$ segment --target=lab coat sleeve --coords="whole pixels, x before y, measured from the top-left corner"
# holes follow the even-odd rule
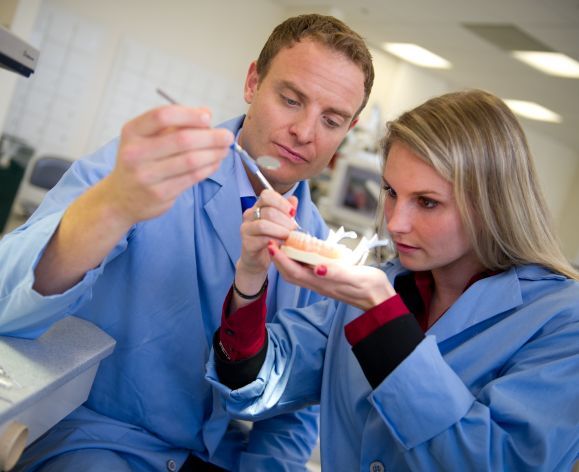
[[[311,406],[292,413],[285,413],[269,418],[253,422],[246,449],[240,454],[239,471],[269,470],[284,471],[304,471],[318,438],[318,427],[319,407]],[[219,375],[232,388],[241,387],[255,379],[264,361],[267,351],[268,342],[267,337],[259,353],[247,361],[239,361],[231,363],[225,361],[225,357],[218,359]],[[253,316],[251,312],[242,311],[235,314],[238,322],[242,322],[245,318]],[[215,336],[213,344],[214,349],[217,354],[223,352],[222,345]],[[265,310],[263,297],[260,303],[254,303],[251,309]],[[229,326],[238,335],[243,331],[242,326]],[[242,375],[250,365],[254,365],[256,370],[248,369],[252,372],[247,376]],[[264,334],[268,333],[260,318],[254,327],[263,326]],[[220,331],[220,335],[224,335],[223,325]],[[228,322],[222,319],[223,324]]]
[[[219,382],[215,367],[215,355],[213,352],[207,367],[207,378],[224,397],[227,410],[235,417],[254,421],[282,413],[295,411],[305,406],[319,403],[322,371],[329,331],[335,316],[337,302],[330,300],[325,300],[303,309],[283,309],[277,314],[275,322],[267,325],[268,335],[268,345],[265,360],[256,380],[237,390],[232,390]]]
[[[250,433],[247,449],[241,454],[240,463],[240,471],[272,470],[279,471],[298,471],[302,472],[306,470],[306,463],[310,458],[318,440],[319,420],[319,405],[305,407],[293,413],[285,413],[253,423],[253,427]],[[324,298],[313,291],[302,288],[300,292],[298,306],[310,306]],[[316,220],[321,226],[307,229],[312,233],[324,238],[327,233],[327,228],[319,216]],[[317,210],[312,206],[312,211]]]
[[[31,338],[39,336],[57,320],[73,313],[91,297],[91,288],[106,264],[126,248],[126,239],[121,240],[117,245],[99,266],[88,272],[80,282],[62,294],[51,296],[42,296],[32,288],[34,281],[34,271],[47,245],[57,228],[66,209],[76,198],[106,175],[112,168],[116,151],[116,142],[114,141],[85,160],[75,162],[57,185],[47,195],[38,209],[25,224],[0,240],[0,329],[0,334]]]
[[[317,442],[318,436],[318,428],[319,406],[310,406],[295,412],[282,413],[273,417],[253,422],[253,426],[250,432],[247,448],[240,454],[239,471],[269,470],[284,471],[306,471],[306,465]],[[256,373],[260,369],[266,356],[269,343],[267,339],[261,351],[252,361],[256,366]],[[223,362],[218,363],[221,367],[220,374],[228,378],[232,372],[236,375],[239,369],[243,370],[243,361],[232,364],[233,370],[223,371]],[[219,352],[219,344],[214,340],[214,349]],[[251,379],[256,378],[256,374],[252,374]],[[227,384],[231,385],[231,377]]]
[[[561,470],[561,457],[566,464],[572,463],[579,450],[579,400],[576,387],[579,383],[579,364],[578,360],[579,328],[576,322],[544,328],[542,334],[524,345],[496,377],[485,384],[479,392],[472,393],[444,360],[433,337],[429,335],[371,394],[369,399],[382,419],[392,439],[402,452],[411,468],[417,470],[452,470],[458,463],[466,470]],[[537,378],[541,379],[541,391],[537,391]]]
[[[263,420],[254,422],[251,432],[247,449],[241,454],[240,463],[240,472],[260,470],[291,471],[305,471],[307,462],[317,441],[318,435],[318,406],[311,406],[293,413],[287,413]]]

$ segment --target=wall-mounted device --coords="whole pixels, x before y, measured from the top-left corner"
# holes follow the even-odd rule
[[[17,73],[28,78],[33,73],[36,67],[39,55],[39,51],[35,48],[18,37],[1,25],[0,26],[0,67]]]

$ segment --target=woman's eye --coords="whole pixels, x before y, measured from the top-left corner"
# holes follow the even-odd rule
[[[429,198],[424,197],[420,197],[419,200],[421,204],[424,208],[430,209],[435,208],[438,204],[439,202],[436,201]]]
[[[387,184],[385,184],[384,183],[383,188],[388,196],[392,197],[396,197],[396,193],[392,188],[392,187]]]

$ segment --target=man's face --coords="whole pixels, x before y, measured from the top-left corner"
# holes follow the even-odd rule
[[[281,194],[290,189],[296,182],[319,174],[326,166],[349,130],[357,122],[354,118],[364,99],[364,75],[361,69],[344,55],[314,41],[304,40],[289,48],[282,49],[273,59],[265,76],[261,77],[257,74],[255,63],[250,64],[244,91],[245,100],[250,105],[239,139],[241,145],[254,157],[268,155],[277,157],[281,164],[277,170],[262,170],[270,182]]]

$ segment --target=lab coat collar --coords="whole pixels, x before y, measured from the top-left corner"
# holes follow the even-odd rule
[[[242,214],[240,200],[240,191],[235,173],[234,154],[231,150],[228,155],[222,162],[218,170],[202,183],[203,186],[216,184],[219,188],[212,195],[204,204],[205,210],[219,238],[222,242],[234,265],[241,255],[241,241],[239,229],[242,221]],[[320,225],[317,221],[317,211],[311,203],[311,197],[307,181],[300,181],[295,190],[294,194],[303,205],[298,205],[296,217],[303,228],[316,228]],[[219,126],[230,130],[235,134],[242,125],[244,120],[244,115],[226,122]]]
[[[437,342],[442,342],[463,331],[479,323],[519,306],[523,303],[521,280],[534,280],[560,278],[564,277],[553,273],[542,267],[535,265],[516,266],[496,275],[481,279],[471,285],[436,323],[426,333],[436,336]],[[408,271],[400,265],[399,259],[397,259],[387,264],[386,269],[391,281],[398,275]]]
[[[207,178],[208,180],[213,181],[223,188],[225,186],[234,191],[238,199],[240,195],[238,185],[235,174],[234,158],[235,158],[234,152],[230,149],[230,150],[227,156],[222,162],[217,171]],[[236,135],[239,130],[242,126],[245,116],[243,115],[220,124],[220,125],[216,127],[227,129]]]
[[[241,255],[241,245],[240,228],[242,221],[242,214],[239,191],[233,164],[233,156],[228,156],[224,161],[219,171],[220,175],[219,179],[213,177],[210,179],[219,184],[219,188],[209,200],[204,204],[204,208],[217,235],[222,242],[234,265]],[[313,205],[309,204],[298,206],[297,218],[303,228],[315,228],[316,224],[315,211]],[[303,181],[298,184],[294,194],[301,202],[310,202],[311,198],[307,181]]]
[[[239,229],[242,221],[242,216],[240,200],[240,193],[235,173],[234,160],[234,153],[230,150],[227,157],[223,160],[218,170],[203,183],[203,187],[217,184],[218,188],[213,195],[204,204],[204,208],[218,237],[222,242],[233,264],[239,259],[241,252],[241,241]],[[220,128],[225,128],[236,134],[245,119],[243,115],[219,125]]]
[[[521,288],[516,268],[512,268],[504,272],[477,281],[469,287],[437,322],[428,330],[428,334],[434,334],[439,343],[465,330],[498,314],[503,313],[518,306],[523,303]]]

